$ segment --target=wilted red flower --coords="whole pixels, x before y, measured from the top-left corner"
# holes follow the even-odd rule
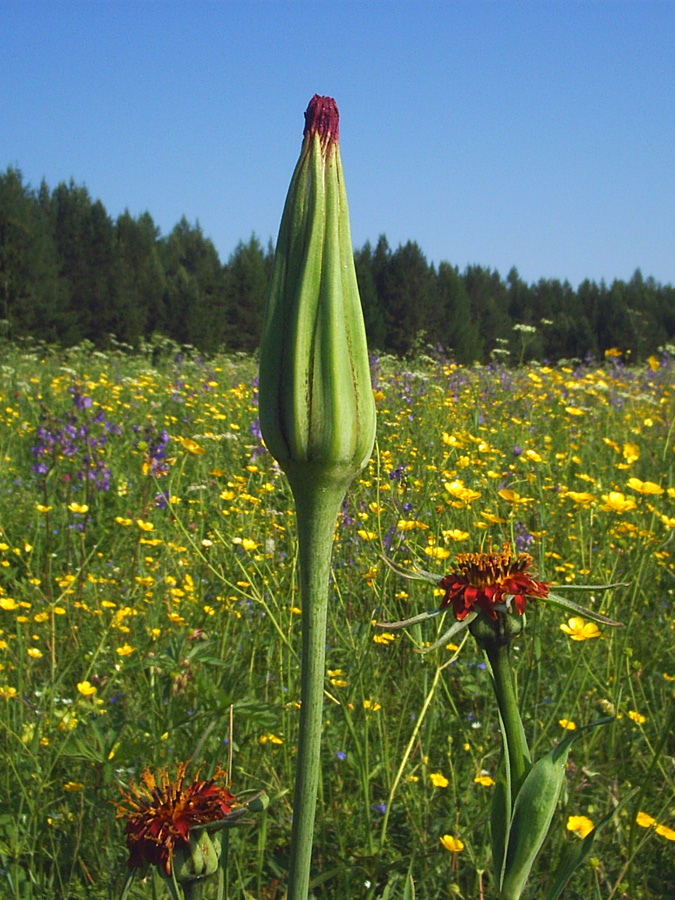
[[[195,780],[186,787],[185,782],[186,764],[179,763],[174,781],[170,780],[167,768],[161,771],[159,783],[148,768],[142,775],[142,784],[138,787],[132,785],[131,792],[122,791],[125,803],[116,804],[118,817],[128,817],[125,832],[130,855],[128,862],[129,867],[140,867],[150,862],[161,868],[167,875],[171,875],[171,863],[175,850],[188,847],[190,828],[225,819],[237,801],[225,787],[215,783],[226,774],[218,768],[213,777],[205,781]]]
[[[497,619],[496,607],[505,603],[511,597],[517,615],[525,611],[527,598],[545,598],[549,591],[549,584],[535,580],[527,571],[532,563],[532,557],[524,553],[513,556],[509,544],[504,544],[500,553],[466,553],[457,555],[456,570],[447,575],[437,584],[446,590],[440,609],[450,605],[457,620],[462,621],[477,606],[493,620]]]

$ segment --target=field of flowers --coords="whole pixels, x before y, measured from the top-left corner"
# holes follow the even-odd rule
[[[615,721],[580,738],[571,752],[562,800],[527,896],[542,897],[555,859],[631,791],[638,790],[599,836],[565,897],[642,899],[675,897],[675,360],[667,353],[641,368],[627,368],[611,353],[601,364],[462,368],[441,360],[373,360],[373,382],[378,409],[378,444],[372,462],[349,493],[336,528],[328,638],[323,755],[312,891],[315,898],[488,898],[495,895],[490,873],[489,807],[502,741],[485,664],[472,638],[421,655],[445,630],[440,617],[398,632],[377,627],[438,606],[443,590],[405,580],[382,561],[382,553],[401,569],[417,564],[442,576],[458,553],[510,544],[534,557],[532,571],[552,584],[626,582],[628,587],[578,595],[578,601],[625,623],[614,631],[530,602],[524,636],[512,647],[526,732],[538,756],[569,730],[611,714]],[[257,420],[256,364],[249,358],[202,360],[189,352],[131,356],[82,347],[61,353],[2,347],[0,383],[0,896],[4,898],[112,898],[119,894],[128,853],[114,803],[143,770],[190,761],[207,776],[218,765],[231,772],[234,793],[265,789],[270,807],[230,837],[228,898],[283,899],[289,847],[299,689],[299,613],[293,507],[284,477],[261,443]],[[153,886],[138,881],[130,897],[152,897]]]

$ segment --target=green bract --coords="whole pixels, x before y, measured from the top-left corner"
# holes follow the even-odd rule
[[[299,483],[329,481],[345,489],[371,456],[375,433],[376,416],[371,384],[365,331],[353,257],[347,201],[339,149],[337,108],[333,99],[315,96],[308,107],[301,155],[292,178],[280,226],[261,343],[259,389],[260,424],[265,443],[288,476],[294,491]]]

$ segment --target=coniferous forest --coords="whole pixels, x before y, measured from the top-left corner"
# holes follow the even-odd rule
[[[69,346],[86,340],[104,348],[112,339],[134,347],[158,333],[208,354],[220,350],[249,352],[257,350],[273,250],[254,235],[238,244],[226,262],[221,261],[214,245],[197,224],[181,219],[168,235],[161,235],[148,211],[134,218],[127,211],[113,221],[100,200],[93,200],[86,187],[64,182],[52,190],[43,182],[37,190],[24,183],[20,170],[10,166],[0,177],[0,338],[26,338]],[[598,357],[611,348],[620,348],[633,363],[642,361],[675,338],[675,286],[661,284],[637,270],[629,281],[616,280],[610,285],[584,280],[575,291],[568,282],[544,278],[533,284],[524,283],[514,266],[505,277],[491,268],[471,264],[461,271],[450,263],[428,264],[422,249],[412,240],[393,249],[382,234],[373,246],[369,241],[354,254],[370,348],[403,356],[432,345],[460,363],[485,362],[497,356],[514,362]]]

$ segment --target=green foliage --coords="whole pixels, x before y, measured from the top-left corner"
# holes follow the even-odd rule
[[[432,585],[405,581],[379,560],[382,548],[398,566],[448,571],[455,553],[510,541],[534,555],[533,571],[554,584],[630,581],[630,588],[583,598],[582,603],[625,623],[622,629],[599,628],[599,638],[574,641],[559,629],[573,613],[531,602],[525,632],[511,645],[519,703],[534,760],[568,732],[559,722],[583,724],[614,714],[613,724],[583,734],[574,746],[548,839],[523,897],[545,897],[562,856],[562,872],[582,840],[565,829],[569,816],[587,815],[597,826],[637,785],[641,790],[598,835],[569,887],[569,896],[660,900],[673,894],[672,831],[675,827],[672,718],[673,678],[675,474],[673,360],[650,366],[471,367],[380,358],[379,455],[349,493],[336,533],[329,611],[324,737],[312,888],[313,898],[399,896],[435,898],[492,896],[489,814],[494,787],[473,779],[497,778],[502,736],[487,672],[472,640],[457,649],[415,653],[449,629],[447,613],[389,635],[371,622],[404,619],[440,604]],[[137,356],[79,345],[64,352],[6,349],[0,369],[0,894],[8,900],[108,897],[121,890],[126,860],[123,826],[110,802],[145,769],[193,758],[206,775],[232,757],[233,793],[264,789],[272,800],[267,810],[231,835],[228,897],[281,900],[286,885],[298,719],[300,634],[295,525],[287,483],[256,438],[256,367],[252,359],[218,356],[209,363],[167,341],[154,340]],[[70,424],[77,434],[36,457],[39,426],[56,435]],[[136,878],[128,898],[148,896],[152,887]],[[448,834],[462,841],[463,849],[450,853],[439,841]]]
[[[20,170],[9,168],[0,177],[0,336],[25,337],[69,346],[88,340],[100,347],[108,346],[112,338],[136,348],[155,332],[213,355],[219,350],[255,352],[259,344],[263,309],[271,272],[272,246],[263,249],[256,236],[238,244],[225,264],[199,226],[182,219],[167,236],[161,236],[148,211],[133,219],[127,210],[113,223],[99,200],[93,200],[85,187],[61,183],[51,192],[44,182],[37,191],[24,184]],[[447,262],[429,265],[420,247],[411,240],[392,250],[382,234],[373,249],[369,242],[353,253],[370,349],[410,356],[433,347],[460,363],[576,359],[595,357],[617,347],[633,362],[642,362],[669,342],[675,342],[675,287],[643,278],[639,268],[628,283],[617,279],[611,286],[584,281],[576,291],[566,282],[546,278],[528,286],[513,267],[504,280],[496,270],[469,264],[462,273]]]

